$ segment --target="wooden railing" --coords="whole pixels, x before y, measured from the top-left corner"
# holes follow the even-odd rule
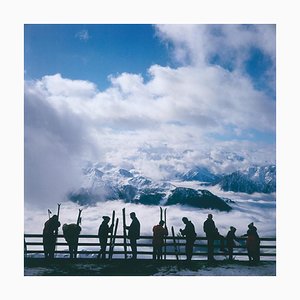
[[[78,252],[77,257],[84,258],[96,258],[99,252],[100,248],[99,240],[97,235],[79,235]],[[24,234],[24,254],[25,258],[36,258],[44,256],[43,244],[42,239],[42,234]],[[174,244],[173,237],[168,236],[166,239],[166,244],[163,249],[166,260],[182,260],[186,259],[185,250],[185,238],[181,237],[176,237],[176,244]],[[115,238],[115,242],[111,259],[127,259],[131,254],[131,250],[128,238],[125,244],[123,235],[117,235]],[[260,256],[262,260],[276,260],[276,238],[267,237],[261,238],[260,247]],[[152,241],[152,236],[141,236],[138,241],[137,254],[137,259],[152,259],[153,252]],[[194,246],[192,259],[195,260],[207,259],[207,239],[204,237],[197,237]],[[68,246],[63,236],[64,235],[58,235],[56,244],[55,257],[60,258],[69,257]],[[246,238],[238,238],[239,243],[235,246],[233,255],[236,260],[244,260],[248,259],[247,254],[246,243],[245,245]],[[216,240],[214,247],[214,255],[228,258],[228,254],[219,250],[220,248],[220,241]],[[109,252],[109,243],[107,247],[107,258]],[[124,257],[126,253],[128,257]],[[108,239],[108,244],[110,240]]]

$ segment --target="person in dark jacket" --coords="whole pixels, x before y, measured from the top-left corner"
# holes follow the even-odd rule
[[[153,228],[153,259],[156,260],[161,260],[162,258],[162,248],[164,244],[164,237],[168,235],[168,231],[167,227],[163,227],[165,223],[162,219],[157,226],[156,224]]]
[[[247,236],[246,244],[247,248],[249,261],[255,263],[259,262],[260,258],[260,240],[259,236],[257,232],[257,228],[255,227],[253,222],[249,224],[248,227],[247,233],[242,236]]]
[[[132,220],[130,226],[126,226],[126,228],[128,231],[128,237],[130,241],[130,244],[132,252],[132,259],[136,259],[137,257],[137,239],[141,238],[140,237],[140,223],[136,216],[137,215],[133,212],[130,213],[130,217]]]
[[[98,255],[98,259],[100,258],[105,259],[106,257],[106,251],[108,236],[112,231],[112,224],[109,228],[108,222],[109,224],[110,218],[111,217],[106,216],[102,216],[103,220],[100,226],[99,227],[98,234],[100,245],[100,250]]]
[[[183,217],[182,220],[185,225],[185,227],[184,229],[180,229],[180,233],[184,236],[186,237],[186,246],[185,250],[186,250],[187,261],[191,261],[193,251],[193,247],[196,239],[197,233],[196,235],[194,224],[185,217]]]
[[[78,244],[79,235],[81,231],[81,226],[78,224],[72,223],[70,224],[64,224],[62,228],[64,237],[68,244],[69,248],[70,257],[71,259],[76,258],[77,254]]]
[[[204,221],[203,229],[206,235],[208,243],[208,259],[209,261],[213,261],[214,259],[213,255],[214,247],[214,241],[216,233],[216,228],[215,224],[213,220],[213,216],[212,214],[208,214],[208,216],[205,222]]]
[[[53,215],[52,217],[45,222],[43,232],[43,242],[44,252],[45,258],[54,258],[54,256],[56,241],[57,235],[56,237],[56,232],[60,226],[61,225],[59,221],[58,222],[58,217],[57,215]]]
[[[232,226],[230,226],[230,229],[227,234],[226,239],[227,247],[229,256],[229,260],[232,261],[233,259],[233,249],[235,245],[235,241],[238,241],[236,235],[235,236],[236,228]]]

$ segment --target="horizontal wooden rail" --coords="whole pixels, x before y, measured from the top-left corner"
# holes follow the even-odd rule
[[[24,237],[25,238],[42,238],[42,234],[26,234],[25,232]],[[98,235],[92,235],[82,234],[79,236],[82,240],[82,238],[90,238],[99,239]],[[274,237],[261,237],[260,240],[263,241],[276,241],[276,238]],[[151,236],[140,236],[140,239],[147,239],[152,240],[153,237]],[[196,240],[200,240],[207,241],[207,238],[205,237],[196,237]],[[176,239],[183,240],[185,240],[185,238],[181,236],[176,236]],[[236,239],[241,240],[245,240],[248,238],[244,237],[239,237]],[[61,234],[58,234],[57,238],[63,238],[65,237]],[[172,240],[173,238],[174,237],[168,236],[167,235],[166,239]],[[116,235],[116,238],[123,238],[123,235]]]
[[[78,249],[78,255],[82,258],[87,257],[85,258],[97,257],[100,247],[98,235],[90,235],[84,234],[79,236]],[[25,257],[39,257],[43,256],[43,234],[24,234],[24,253]],[[164,253],[167,260],[172,260],[176,259],[176,255],[180,260],[185,259],[185,238],[180,236],[175,237],[177,249],[176,252],[173,237],[169,236],[166,239],[166,243],[164,249]],[[260,256],[263,257],[276,258],[276,238],[272,237],[262,237],[260,245]],[[152,236],[141,236],[137,245],[138,249],[137,253],[139,257],[152,259]],[[112,258],[125,258],[125,254],[132,254],[129,242],[129,240],[126,241],[127,249],[125,252],[124,247],[124,235],[116,235]],[[197,237],[193,249],[193,259],[199,259],[199,257],[207,257],[207,237]],[[69,254],[68,247],[63,235],[58,234],[55,253],[56,257],[62,254],[64,258]],[[237,238],[240,243],[235,246],[233,256],[242,258],[247,256],[246,242],[246,237]],[[216,240],[214,247],[214,256],[220,256],[227,257],[227,253],[219,250],[221,245],[220,240]],[[108,244],[106,253],[109,254],[109,246]]]
[[[99,247],[101,245],[98,243],[84,243],[80,242],[79,241],[78,246],[95,246]],[[44,244],[41,242],[26,242],[26,245],[29,246],[41,246]],[[270,245],[261,245],[260,248],[263,249],[274,249],[274,246]],[[138,246],[141,247],[152,247],[152,244],[138,243]],[[56,246],[68,246],[67,242],[63,243],[58,242],[57,241]],[[195,244],[194,247],[205,247],[208,245],[204,244]],[[114,247],[119,246],[124,246],[124,243],[115,243]],[[170,243],[166,243],[165,246],[168,247],[174,246],[174,244]],[[240,248],[244,249],[246,247],[244,246],[238,245],[233,248]],[[180,243],[179,246],[185,246],[185,243]]]

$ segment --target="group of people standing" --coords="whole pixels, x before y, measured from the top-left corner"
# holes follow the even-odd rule
[[[208,214],[207,218],[204,222],[203,227],[207,239],[208,257],[208,261],[214,261],[214,243],[217,239],[220,243],[220,250],[228,254],[229,260],[233,260],[233,250],[238,240],[235,234],[236,230],[235,226],[231,226],[225,238],[220,234],[214,222],[212,214]],[[246,244],[249,261],[254,262],[258,262],[260,259],[260,239],[253,222],[248,225],[248,230],[246,234],[242,235],[242,237],[247,237]],[[186,238],[185,249],[186,257],[187,261],[191,261],[192,257],[194,244],[197,236],[194,224],[184,216],[181,221],[185,224],[185,228],[179,230],[182,236]],[[161,259],[162,253],[162,248],[164,245],[164,239],[168,234],[168,229],[163,227],[165,221],[160,221],[159,225],[153,226],[153,259]],[[226,243],[226,249],[224,248]]]
[[[54,257],[57,237],[59,228],[61,224],[58,219],[58,215],[54,215],[45,222],[43,230],[43,243],[45,259],[46,258],[50,259]],[[79,214],[76,223],[67,224],[63,224],[62,229],[64,237],[67,242],[69,248],[70,258],[76,258],[77,252],[79,235],[81,231],[81,225],[80,227],[81,219],[81,210],[79,210]]]
[[[206,235],[207,240],[208,256],[208,261],[214,261],[214,242],[219,239],[220,243],[220,250],[228,254],[229,260],[233,260],[233,250],[235,246],[235,241],[238,242],[238,239],[235,234],[236,230],[235,226],[230,226],[230,228],[226,236],[227,237],[222,236],[219,232],[217,228],[213,219],[213,214],[208,214],[207,218],[204,222],[203,229]],[[260,258],[260,239],[257,230],[253,222],[248,225],[248,230],[246,234],[242,235],[242,237],[247,237],[246,244],[248,255],[249,261],[254,262],[258,262]],[[226,246],[227,250],[225,248],[225,242]]]
[[[203,224],[203,229],[206,235],[208,252],[208,261],[214,261],[214,243],[217,239],[220,243],[220,250],[225,252],[229,255],[229,260],[233,260],[233,250],[238,239],[235,234],[236,228],[232,226],[225,237],[220,234],[214,222],[212,214],[208,214],[207,218]],[[60,226],[57,215],[54,215],[45,222],[43,233],[43,239],[45,258],[54,258],[57,233]],[[152,244],[153,248],[153,260],[162,260],[163,248],[165,245],[165,239],[169,234],[165,221],[160,220],[160,222],[152,228],[153,236]],[[247,234],[242,235],[242,237],[247,237],[246,244],[249,260],[253,262],[258,262],[260,257],[260,239],[256,228],[253,223],[249,223]],[[191,262],[194,244],[197,236],[194,224],[184,216],[182,220],[185,226],[183,229],[179,229],[180,234],[184,237],[186,241],[185,246],[186,260]],[[75,259],[77,251],[78,237],[81,231],[80,222],[80,214],[76,224],[64,224],[63,229],[64,236],[69,245],[70,257]],[[137,259],[137,241],[140,237],[140,223],[134,212],[130,212],[131,224],[124,227],[127,232],[127,237],[129,240],[133,259]],[[100,250],[97,258],[106,259],[108,240],[109,235],[112,235],[113,227],[112,223],[109,227],[110,217],[102,216],[103,220],[99,227],[98,234],[100,245]]]

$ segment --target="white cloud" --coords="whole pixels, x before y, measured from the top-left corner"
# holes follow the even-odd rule
[[[221,234],[226,235],[231,225],[237,227],[237,237],[247,232],[247,226],[250,222],[254,222],[258,229],[258,233],[262,236],[267,237],[275,236],[275,204],[273,196],[268,196],[257,193],[257,199],[253,202],[244,199],[238,195],[235,196],[237,202],[234,208],[231,212],[222,212],[205,209],[197,209],[186,206],[176,205],[167,207],[167,223],[168,227],[174,226],[175,232],[178,233],[180,228],[184,228],[181,218],[185,216],[194,223],[198,236],[204,236],[203,227],[203,223],[206,219],[208,213],[212,213],[216,224]],[[148,235],[152,234],[152,227],[159,222],[159,207],[133,204],[120,201],[115,201],[99,202],[95,207],[81,207],[74,203],[67,201],[61,204],[60,219],[61,223],[72,223],[76,222],[78,212],[78,208],[83,208],[82,217],[82,234],[97,234],[98,228],[101,223],[103,215],[111,216],[113,209],[116,213],[116,218],[119,218],[119,234],[122,234],[122,208],[126,208],[126,213],[127,223],[130,223],[129,213],[134,211],[141,223],[141,231],[142,235]],[[47,209],[42,210],[32,210],[30,206],[26,209],[25,228],[25,232],[38,233],[42,231],[43,225],[47,218]],[[56,211],[56,202],[50,208],[54,214]],[[228,197],[230,193],[223,193]]]
[[[75,187],[81,182],[81,176],[82,160],[93,158],[100,158],[99,147],[92,137],[93,132],[90,132],[89,120],[84,120],[82,113],[75,107],[78,103],[78,98],[73,100],[71,95],[74,90],[68,79],[65,86],[66,94],[61,94],[61,86],[57,82],[58,74],[51,83],[52,76],[46,77],[39,81],[34,83],[30,82],[25,84],[25,192],[25,198],[37,204],[44,204],[54,201],[59,201],[64,198],[67,192]],[[83,86],[80,81],[78,86]]]
[[[244,28],[239,26],[217,27],[213,30],[222,30],[217,34],[208,26],[170,26],[164,25],[158,27],[159,34],[174,43],[174,51],[180,51],[175,55],[188,58],[189,64],[176,68],[155,65],[149,66],[150,81],[145,81],[140,74],[123,73],[117,76],[110,76],[111,86],[103,91],[99,91],[95,84],[87,81],[64,78],[59,74],[45,76],[39,80],[25,83],[25,136],[26,192],[27,198],[42,199],[50,191],[56,190],[57,198],[79,180],[80,166],[84,160],[108,160],[114,163],[129,163],[131,159],[143,172],[156,178],[164,177],[165,173],[159,167],[164,164],[172,165],[178,170],[197,164],[209,165],[217,171],[226,171],[255,162],[260,163],[274,159],[275,153],[274,146],[247,140],[248,135],[243,136],[244,132],[255,130],[259,132],[275,134],[275,102],[262,91],[257,91],[239,66],[231,72],[219,66],[208,64],[208,56],[221,47],[224,51],[219,53],[225,61],[230,57],[230,48],[236,55],[235,61],[242,61],[248,48],[254,44],[271,57],[275,55],[272,42],[267,42],[274,33],[273,27],[254,27],[245,32]],[[244,161],[210,165],[225,151],[237,153],[245,157]],[[160,149],[159,158],[155,160],[138,150],[146,145],[151,145],[152,149]],[[182,154],[186,149],[194,150],[178,159],[178,153]],[[225,136],[223,142],[213,137],[213,135]],[[167,153],[158,146],[166,145]],[[231,140],[226,141],[226,136],[231,136]]]
[[[77,32],[75,36],[75,37],[81,39],[79,40],[87,41],[91,38],[89,34],[88,30],[82,30],[78,32]]]
[[[169,44],[170,42],[173,46],[175,58],[184,63],[190,63],[194,65],[206,65],[211,57],[217,54],[223,60],[231,60],[238,66],[246,59],[249,52],[253,47],[258,48],[271,58],[275,64],[275,38],[276,32],[275,25],[230,25],[160,25],[156,26],[158,35]]]

